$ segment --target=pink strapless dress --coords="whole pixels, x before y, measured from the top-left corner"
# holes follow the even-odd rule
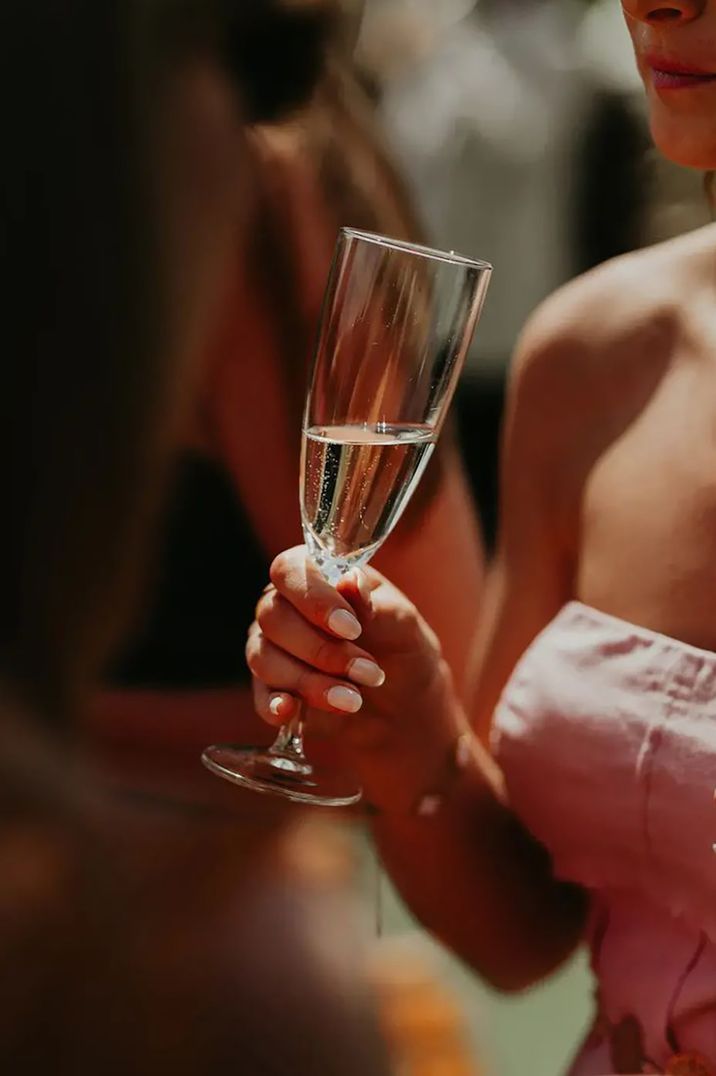
[[[551,851],[557,876],[585,885],[594,897],[588,938],[598,987],[596,1024],[573,1067],[573,1076],[602,1076],[613,1073],[692,1073],[716,1076],[716,767],[716,655],[572,601],[536,639],[517,666],[496,713],[493,748],[503,768],[514,808],[535,836]]]

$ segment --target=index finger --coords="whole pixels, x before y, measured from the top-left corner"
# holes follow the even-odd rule
[[[299,546],[279,554],[271,565],[270,578],[279,593],[308,621],[333,636],[347,640],[355,640],[361,635],[362,627],[350,604],[322,575],[318,568],[309,557],[305,546]]]

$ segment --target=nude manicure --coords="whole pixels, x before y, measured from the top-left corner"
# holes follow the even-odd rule
[[[338,685],[329,689],[326,695],[327,700],[334,709],[351,714],[357,713],[361,709],[363,702],[362,696],[356,691],[348,687]]]
[[[379,687],[384,684],[386,677],[384,672],[377,663],[367,659],[361,658],[357,658],[349,663],[347,671],[351,679],[360,684],[369,687]]]
[[[333,633],[341,638],[352,641],[358,638],[362,631],[361,625],[355,616],[347,610],[337,609],[330,616],[327,622],[330,629]]]
[[[282,706],[283,701],[283,697],[277,695],[270,700],[269,707],[271,714],[276,717],[279,717]]]

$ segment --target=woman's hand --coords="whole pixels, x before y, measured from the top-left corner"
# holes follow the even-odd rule
[[[254,679],[254,695],[257,712],[270,724],[280,724],[295,715],[299,698],[307,704],[309,714],[323,713],[322,725],[334,732],[363,785],[367,800],[386,810],[411,810],[425,793],[439,786],[450,763],[456,739],[466,727],[436,635],[405,596],[372,568],[351,572],[334,589],[323,577],[300,546],[278,556],[271,567],[271,583],[257,605],[256,620],[249,632],[246,654]]]

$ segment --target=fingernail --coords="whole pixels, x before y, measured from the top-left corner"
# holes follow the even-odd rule
[[[277,717],[281,717],[291,709],[290,703],[292,701],[289,697],[281,695],[274,695],[270,700],[269,705],[269,709],[273,716]]]
[[[385,673],[378,664],[370,660],[362,658],[358,658],[350,662],[348,666],[348,674],[352,680],[362,685],[370,687],[379,687],[383,685],[386,679]]]
[[[328,620],[328,626],[332,632],[341,638],[352,641],[359,637],[362,631],[361,625],[355,616],[347,610],[338,609],[331,614]]]
[[[357,713],[361,709],[363,702],[362,696],[356,691],[348,687],[342,686],[336,686],[328,690],[326,697],[328,702],[334,709],[351,714]]]

